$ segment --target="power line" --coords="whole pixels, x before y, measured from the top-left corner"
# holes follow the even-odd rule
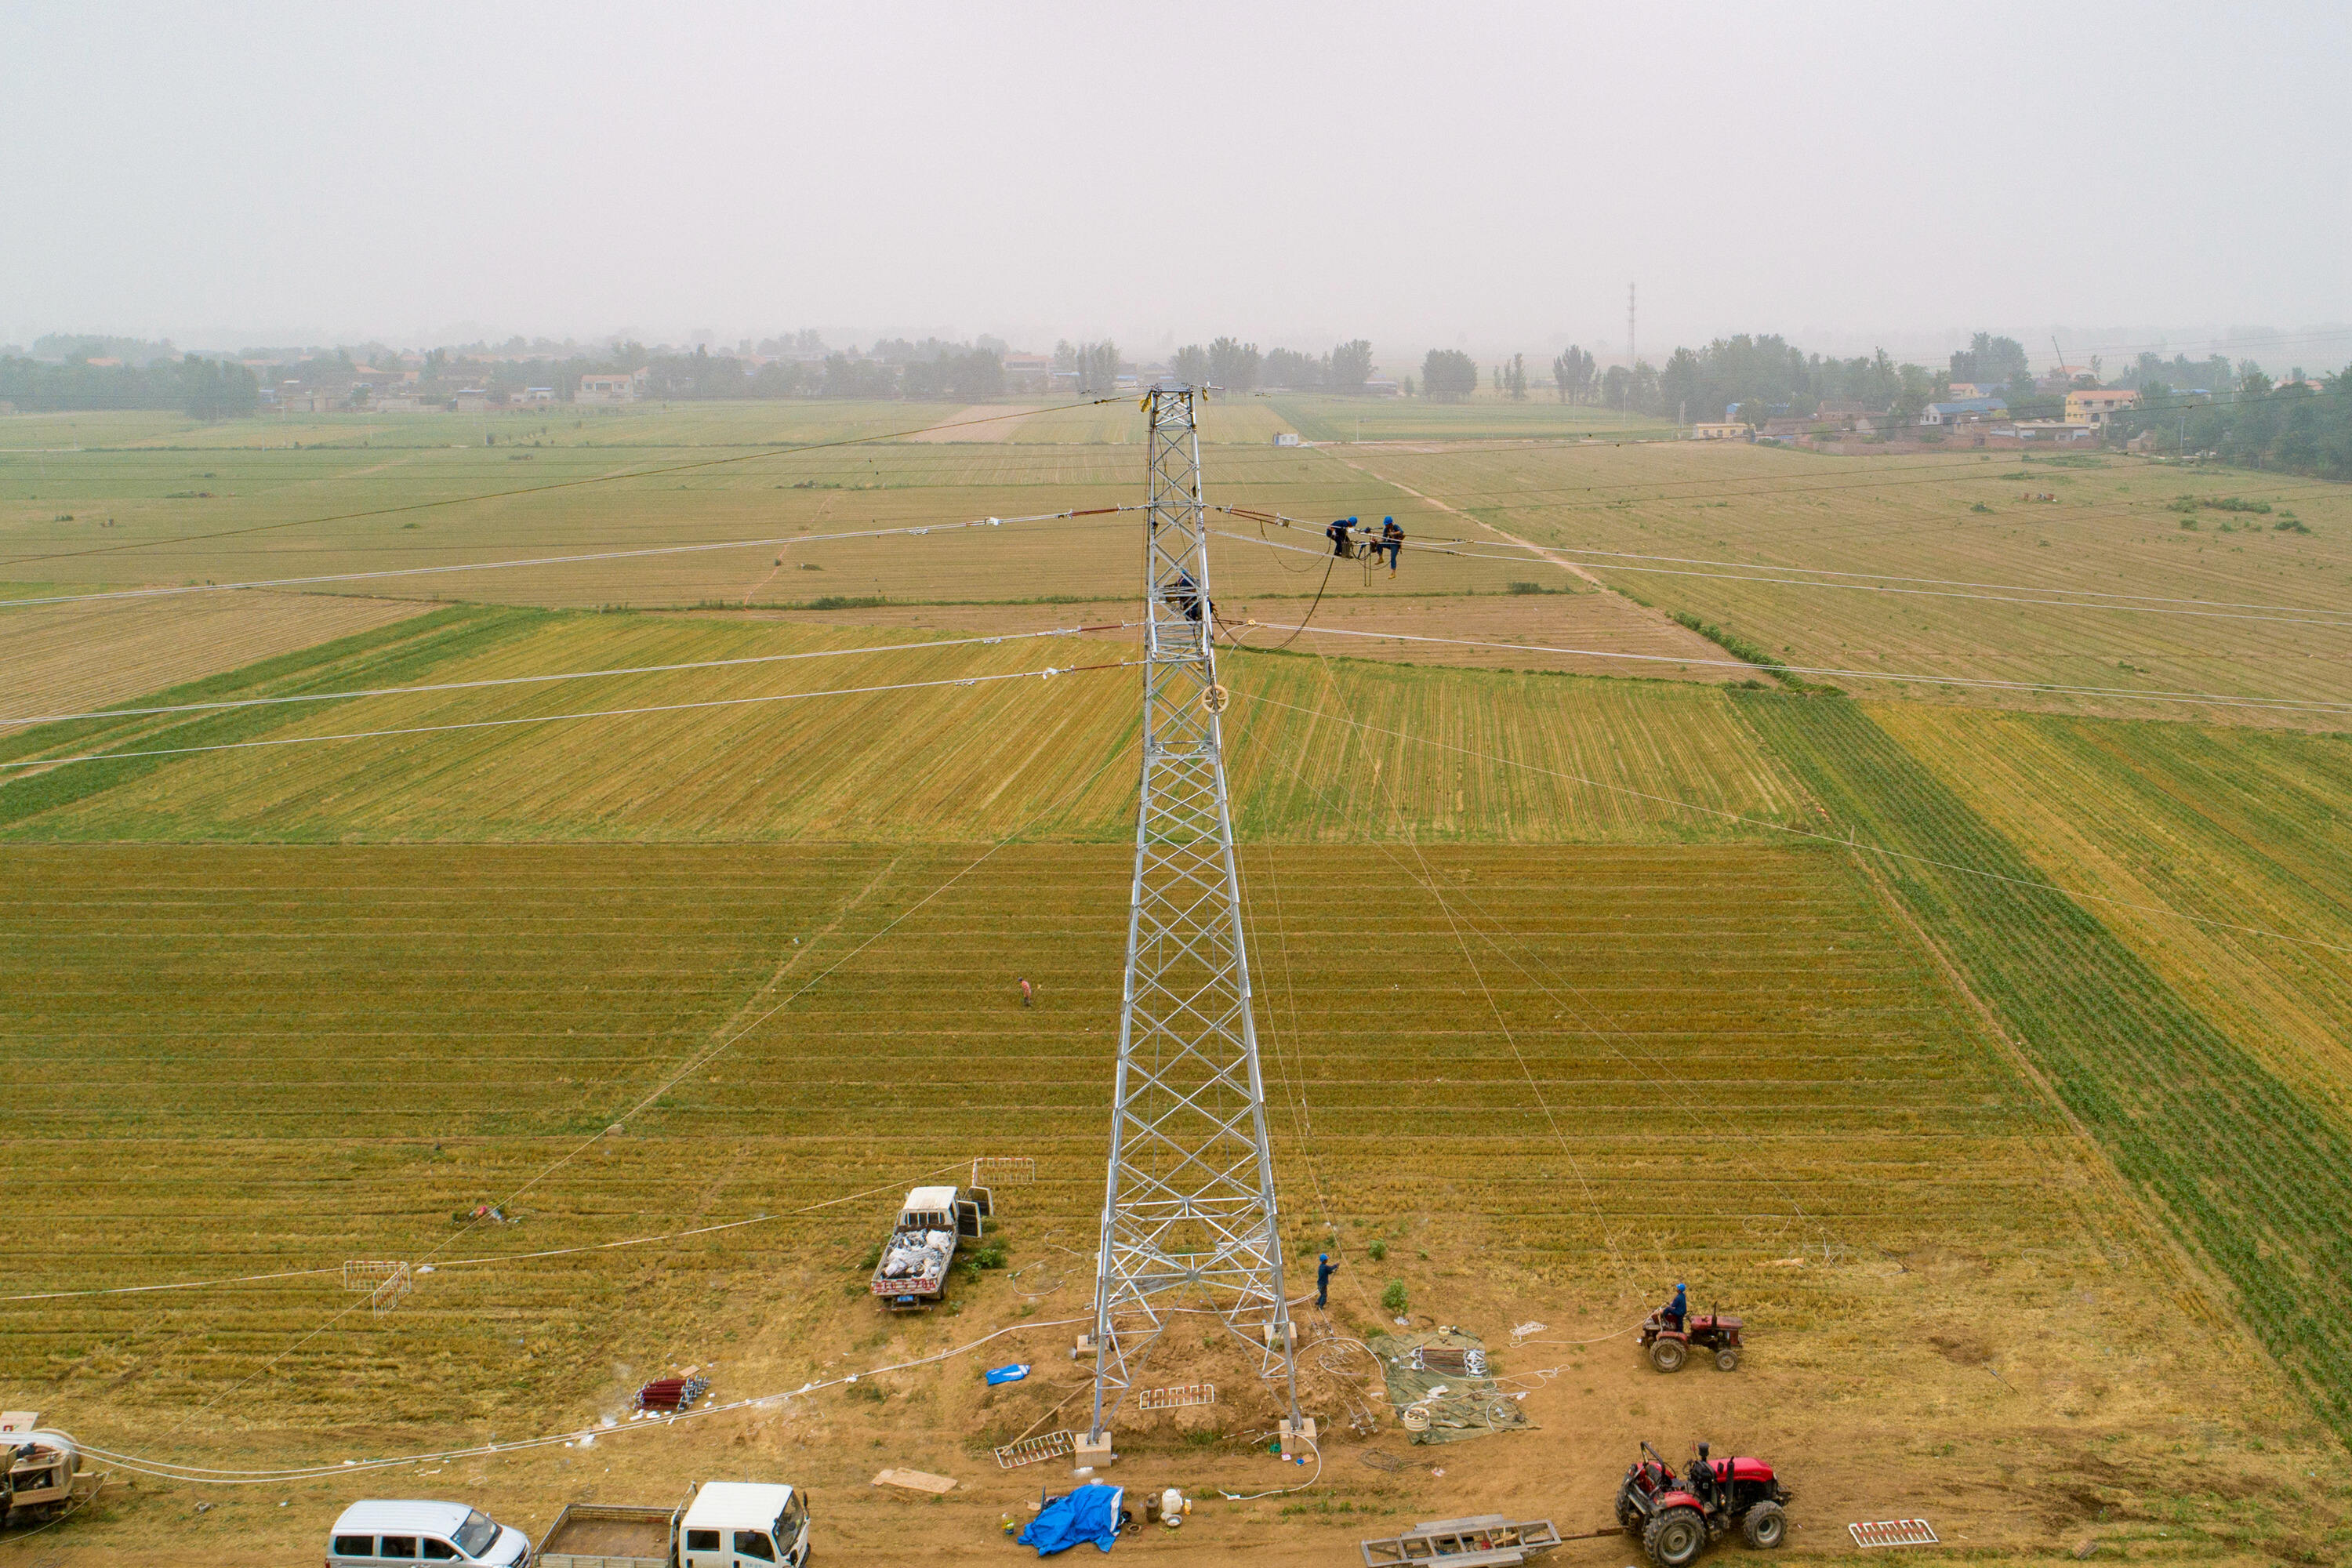
[[[1135,667],[1140,660],[1121,661],[884,685],[778,694],[431,725],[414,726],[315,736],[303,736],[16,761],[0,762],[0,768],[44,768],[77,763],[266,747],[320,743],[759,704],[828,697],[884,693],[951,687],[971,687],[1011,680]]]
[[[47,596],[0,599],[0,610],[23,606],[299,586],[522,567],[601,562],[750,548],[777,548],[869,538],[923,535],[935,531],[963,530],[1042,522],[1113,514],[1140,510],[1131,504],[1003,518],[981,518],[824,534],[801,534],[495,561],[310,575],[278,579],[126,589]]]
[[[644,666],[540,674],[406,686],[200,702],[142,708],[125,708],[67,714],[0,718],[0,727],[239,709],[293,703],[330,701],[473,689],[548,682],[749,666],[820,658],[984,645],[1124,629],[1133,623],[1103,623],[1043,631],[766,655]]]
[[[1525,550],[1538,557],[1547,553],[1737,568],[1744,572],[1777,571],[1878,581],[2020,593],[2053,593],[2171,605],[2192,605],[2219,609],[2242,609],[2310,613],[2313,607],[2129,594],[2053,584],[2008,584],[1810,567],[1774,563],[1730,561],[1603,550],[1580,544],[1546,545],[1512,540],[1465,537],[1405,542],[1408,549],[1451,545],[1475,545]],[[1270,520],[1285,527],[1313,527],[1312,523],[1275,513],[1262,513],[1247,509],[1213,507],[1262,524]]]
[[[607,1125],[547,1165],[492,1206],[506,1207],[624,1125],[747,1035],[875,944],[1016,838],[1076,798],[1117,759],[1111,752],[1093,773],[1010,832],[773,1005],[696,1055]],[[186,1415],[171,1429],[173,1433],[339,1322],[361,1303],[355,1302],[335,1312],[257,1369]],[[478,1221],[472,1220],[427,1251],[427,1262],[470,1231]]]
[[[1694,658],[1538,645],[1492,642],[1391,631],[1349,630],[1255,622],[1266,630],[1319,637],[1339,637],[1457,646],[1501,651],[1544,652],[1606,659],[1698,666],[1814,676],[1979,688],[2042,693],[2316,712],[2352,712],[2352,703],[2311,702],[2200,692],[2157,691],[2004,680],[1997,679],[1790,666],[1764,666],[1742,659]]]
[[[354,521],[698,470],[776,457],[894,440],[908,437],[1124,401],[1123,397],[1094,399],[1041,409],[1018,409],[970,420],[954,421],[911,429],[771,448],[685,463],[459,496],[149,541],[137,541],[43,554],[0,558],[0,565],[76,558],[238,536],[288,528]]]
[[[1385,729],[1328,712],[1255,694],[1240,693],[1246,699],[1427,747],[1772,831],[1979,878],[2025,887],[2074,900],[2098,903],[2336,952],[2352,954],[2352,947],[2180,911],[2173,909],[2072,890],[2051,881],[2016,877],[1804,828],[1549,768],[1395,730]]]
[[[1891,595],[1940,597],[2036,606],[2312,626],[2352,629],[2352,620],[2332,620],[2305,616],[2255,615],[2223,609],[2200,610],[2140,604],[2104,604],[2065,599],[2032,599],[2011,595],[1921,588],[1901,588],[1862,583],[1839,583],[1759,576],[1749,573],[1717,573],[1628,565],[1613,561],[1578,562],[1555,563],[1589,564],[1623,572],[1810,588],[1840,589]],[[1466,559],[1533,563],[1530,557],[1485,554],[1478,552],[1433,545],[1423,547],[1436,553]],[[1314,554],[1321,552],[1223,530],[1213,530],[1221,537],[1275,549]],[[1556,556],[1572,557],[1581,553],[1577,546],[1535,546]]]

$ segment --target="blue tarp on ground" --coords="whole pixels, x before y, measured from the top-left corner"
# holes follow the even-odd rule
[[[1031,1370],[1031,1365],[1027,1363],[1013,1363],[986,1371],[985,1382],[992,1386],[1025,1379]]]
[[[1039,1514],[1021,1533],[1018,1543],[1034,1546],[1040,1557],[1055,1554],[1080,1542],[1091,1541],[1105,1553],[1110,1551],[1118,1535],[1122,1486],[1092,1485],[1048,1501]]]

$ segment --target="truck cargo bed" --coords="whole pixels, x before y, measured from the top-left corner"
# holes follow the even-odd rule
[[[572,1502],[564,1508],[540,1543],[535,1561],[543,1568],[667,1568],[677,1510],[656,1507]]]

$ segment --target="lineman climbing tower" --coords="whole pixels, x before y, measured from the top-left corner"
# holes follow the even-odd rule
[[[1193,387],[1165,380],[1149,390],[1141,776],[1122,1015],[1091,1342],[1096,1362],[1093,1418],[1081,1451],[1108,1458],[1108,1426],[1175,1310],[1213,1312],[1243,1344],[1297,1427],[1294,1346],[1286,1300],[1221,734],[1227,693],[1217,679]]]

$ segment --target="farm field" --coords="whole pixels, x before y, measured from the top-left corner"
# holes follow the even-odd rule
[[[57,723],[0,739],[0,763],[115,752],[169,752],[41,770],[0,787],[0,836],[89,839],[909,838],[995,837],[1018,830],[1118,842],[1132,834],[1136,671],[1112,668],[963,687],[952,681],[1123,659],[1127,645],[1069,637],[902,652],[911,631],[449,606],[390,628],[168,691],[140,707],[302,695],[333,700]],[[1242,652],[1231,657],[1243,703],[1234,721],[1235,821],[1256,837],[1351,838],[1367,830],[1348,781],[1357,769],[1408,804],[1411,830],[1443,839],[1676,841],[1758,835],[1719,814],[1793,821],[1799,800],[1786,774],[1761,762],[1721,693],[1693,683],[1631,682],[1564,675],[1407,669],[1394,665]],[[378,697],[335,695],[383,689],[729,660],[772,662]],[[545,724],[503,722],[543,715],[707,702],[737,703]],[[782,703],[742,700],[924,680],[934,687]],[[1533,774],[1412,743],[1415,736],[1550,770]],[[308,744],[308,737],[485,724],[491,727]],[[180,754],[174,749],[265,741],[269,744]],[[1073,623],[1040,608],[1032,628]],[[815,658],[785,657],[861,647],[872,652]]]
[[[1593,590],[1469,595],[1365,593],[1351,568],[1349,592],[1317,595],[1302,591],[1220,597],[1220,611],[1236,623],[1260,619],[1257,628],[1237,623],[1231,633],[1237,646],[1256,649],[1322,650],[1330,656],[1454,668],[1492,667],[1723,683],[1753,677],[1719,647],[1679,625],[1643,611],[1621,595]],[[880,604],[850,609],[691,613],[734,618],[772,618],[800,626],[900,626],[930,630],[1000,631],[1034,628],[1041,616],[1071,624],[1118,623],[1134,615],[1133,600],[1104,599],[1045,606],[1016,602]],[[1423,625],[1447,637],[1524,646],[1501,649],[1406,640]],[[1088,636],[1134,643],[1140,631],[1128,627]],[[1297,636],[1272,627],[1307,626]]]
[[[2352,489],[2293,479],[2163,468],[2120,456],[1953,453],[1906,458],[1835,458],[1746,446],[1745,444],[1446,452],[1351,451],[1347,460],[1453,505],[1514,536],[1568,551],[1597,577],[1642,599],[1720,625],[1794,665],[2273,699],[2329,706],[2301,711],[2167,704],[2160,716],[2338,728],[2352,695],[2352,618],[2341,609],[2352,583]],[[1922,700],[2057,704],[2089,712],[2148,713],[2145,702],[1959,694],[1924,684],[1848,681],[1853,688]],[[2084,607],[2092,595],[2141,595],[2142,612]],[[2200,499],[2270,506],[2252,515],[2195,505]],[[1847,574],[1837,588],[1799,581],[1808,571]],[[2056,504],[2021,500],[2025,493],[2056,495]],[[2170,510],[2186,494],[2192,511]]]
[[[2238,1046],[2346,1125],[2352,1125],[2352,962],[2347,962],[2352,787],[2352,749],[2343,738],[2179,724],[2099,722],[1885,703],[1871,717],[2052,879],[2116,901],[2095,906],[2099,920]],[[2163,918],[2157,909],[2190,911],[2216,925]],[[2232,928],[2248,925],[2304,940],[2293,943]]]
[[[1550,397],[1534,395],[1523,402],[1483,396],[1451,405],[1421,399],[1342,397],[1288,393],[1271,395],[1265,399],[1276,413],[1308,439],[1330,443],[1531,439],[1549,440],[1671,437],[1673,428],[1643,416],[1628,417],[1614,410],[1591,405],[1564,405]]]
[[[831,1542],[915,1561],[958,1561],[1034,1487],[1034,1472],[998,1476],[983,1448],[1046,1413],[1074,1381],[1054,1366],[1095,1199],[1128,865],[1121,846],[929,846],[58,847],[0,848],[16,898],[1,916],[11,1055],[47,1068],[6,1104],[13,1198],[58,1215],[52,1237],[2,1241],[11,1294],[333,1267],[349,1255],[439,1261],[397,1311],[372,1318],[326,1274],[163,1295],[0,1303],[0,1375],[72,1412],[90,1441],[233,1466],[405,1452],[590,1424],[657,1369],[705,1364],[722,1399],[787,1389],[1034,1321],[1016,1341],[1042,1376],[983,1396],[969,1357],[660,1432],[418,1468],[536,1531],[568,1497],[666,1497],[714,1467],[779,1467],[807,1481]],[[1635,1437],[1694,1433],[1784,1458],[1814,1524],[1934,1505],[1940,1526],[1995,1552],[2054,1555],[2084,1531],[2215,1560],[2328,1551],[2345,1515],[2340,1485],[2309,1486],[2321,1438],[2243,1348],[2178,1310],[2184,1284],[1850,861],[1805,848],[1262,847],[1245,852],[1292,1247],[1340,1255],[1333,1321],[1360,1332],[1385,1280],[1402,1280],[1415,1313],[1482,1330],[1541,1428],[1395,1473],[1371,1471],[1336,1412],[1317,1507],[1213,1499],[1272,1484],[1242,1395],[1204,1442],[1139,1421],[1123,1442],[1122,1479],[1210,1495],[1172,1561],[1209,1561],[1250,1542],[1314,1563],[1353,1561],[1354,1523],[1534,1502],[1570,1521],[1597,1516]],[[944,1160],[1029,1153],[1041,1179],[1005,1193],[1011,1274],[959,1281],[950,1314],[887,1323],[862,1295],[863,1258],[897,1189]],[[226,1492],[200,1518],[185,1490],[121,1492],[58,1544],[67,1568],[170,1528],[197,1563],[300,1554],[334,1503],[390,1476]],[[1507,1347],[1510,1324],[1540,1318],[1565,1342],[1610,1333],[1678,1272],[1769,1323],[1738,1376],[1650,1373],[1622,1341]],[[883,1464],[917,1464],[964,1481],[941,1503],[899,1504],[866,1484]],[[774,1221],[614,1251],[521,1257],[766,1215]],[[505,1197],[520,1224],[459,1227],[451,1214]],[[1370,974],[1356,936],[1376,925],[1389,951]],[[1038,983],[1038,1008],[1016,1005],[1013,975]]]
[[[0,609],[0,717],[65,711],[114,700],[303,648],[335,637],[404,619],[426,608],[410,602],[282,594],[195,595],[152,604],[116,601]]]
[[[2011,843],[1853,705],[1841,699],[1734,692],[1733,700],[1827,809],[1830,825],[1895,853],[1867,858],[2041,1080],[2113,1160],[2117,1172],[2184,1249],[2228,1285],[2233,1308],[2340,1435],[2352,1428],[2352,1315],[2330,1296],[2311,1296],[2305,1280],[2337,1277],[2352,1261],[2341,1221],[2352,1208],[2352,1131],[2261,1059],[2240,1047],[2084,906],[2050,887]]]
[[[1289,1248],[1341,1258],[1328,1328],[1360,1338],[1394,1279],[1416,1318],[1485,1332],[1540,1429],[1379,1471],[1345,1422],[1355,1384],[1310,1351],[1307,1384],[1334,1438],[1315,1490],[1206,1509],[1171,1561],[1226,1561],[1244,1545],[1338,1564],[1376,1521],[1529,1507],[1589,1528],[1638,1436],[1767,1453],[1800,1489],[1798,1552],[1842,1555],[1843,1521],[1923,1512],[1973,1555],[2062,1561],[2083,1538],[2181,1562],[2331,1561],[2352,1546],[2341,1435],[2352,1426],[2352,1318],[2333,1302],[2352,1180],[2345,741],[2342,614],[2352,492],[2140,465],[1565,443],[1557,405],[1372,405],[1407,426],[1350,446],[1272,447],[1358,406],[1276,398],[1209,406],[1207,497],[1306,520],[1308,532],[1212,514],[1224,617],[1392,635],[1363,640],[1232,626],[1226,732]],[[1061,1349],[1092,1239],[1134,820],[1135,672],[1131,631],[1017,635],[1133,617],[1134,514],[811,543],[803,537],[1134,502],[1140,424],[1129,402],[1007,421],[988,437],[768,452],[959,416],[953,405],[649,405],[436,446],[444,415],[200,427],[167,416],[79,416],[44,450],[1,419],[0,568],[9,597],[751,539],[741,549],[142,601],[0,606],[5,679],[45,710],[305,701],[100,717],[3,735],[0,770],[0,1033],[20,1069],[0,1106],[0,1182],[56,1230],[0,1238],[0,1297],[320,1268],[193,1292],[0,1301],[0,1385],[97,1442],[232,1466],[416,1452],[592,1422],[656,1370],[709,1365],[722,1399],[786,1390],[1016,1328],[987,1353],[1038,1363],[1031,1382],[983,1394],[966,1358],[673,1428],[415,1470],[413,1485],[501,1500],[535,1530],[568,1498],[655,1499],[746,1464],[804,1475],[845,1553],[961,1562],[1037,1483],[987,1456],[1076,1386]],[[959,1283],[952,1312],[885,1323],[859,1285],[877,1224],[917,1176],[1003,1152],[1035,1156],[1041,1180],[1007,1194],[1012,1268]],[[409,1480],[408,1470],[198,1499],[144,1482],[58,1535],[58,1568],[113,1559],[163,1521],[207,1563],[307,1558],[331,1502]],[[1789,661],[2292,696],[2308,711],[2155,708],[1844,681],[1870,702],[1769,689],[1665,612],[1689,612]],[[1798,566],[2284,605],[2267,621],[2177,616],[1724,582],[1717,561],[1787,577]],[[1762,1326],[1739,1373],[1659,1379],[1610,1337],[1679,1277]],[[1136,1423],[1119,1479],[1249,1493],[1274,1484],[1238,1389],[1210,1424]],[[1328,560],[1313,520],[1391,512],[1423,543],[1504,530],[1560,554],[1410,552],[1399,578]],[[331,1272],[352,1257],[434,1262],[410,1302],[378,1320]],[[949,1500],[907,1503],[866,1483],[885,1464],[961,1476]],[[1591,655],[1454,648],[1405,635],[1574,646]],[[2335,947],[2180,922],[2133,905],[2188,910]],[[2268,499],[2272,514],[2174,506],[2180,494]],[[520,1226],[452,1223],[510,1194]]]

